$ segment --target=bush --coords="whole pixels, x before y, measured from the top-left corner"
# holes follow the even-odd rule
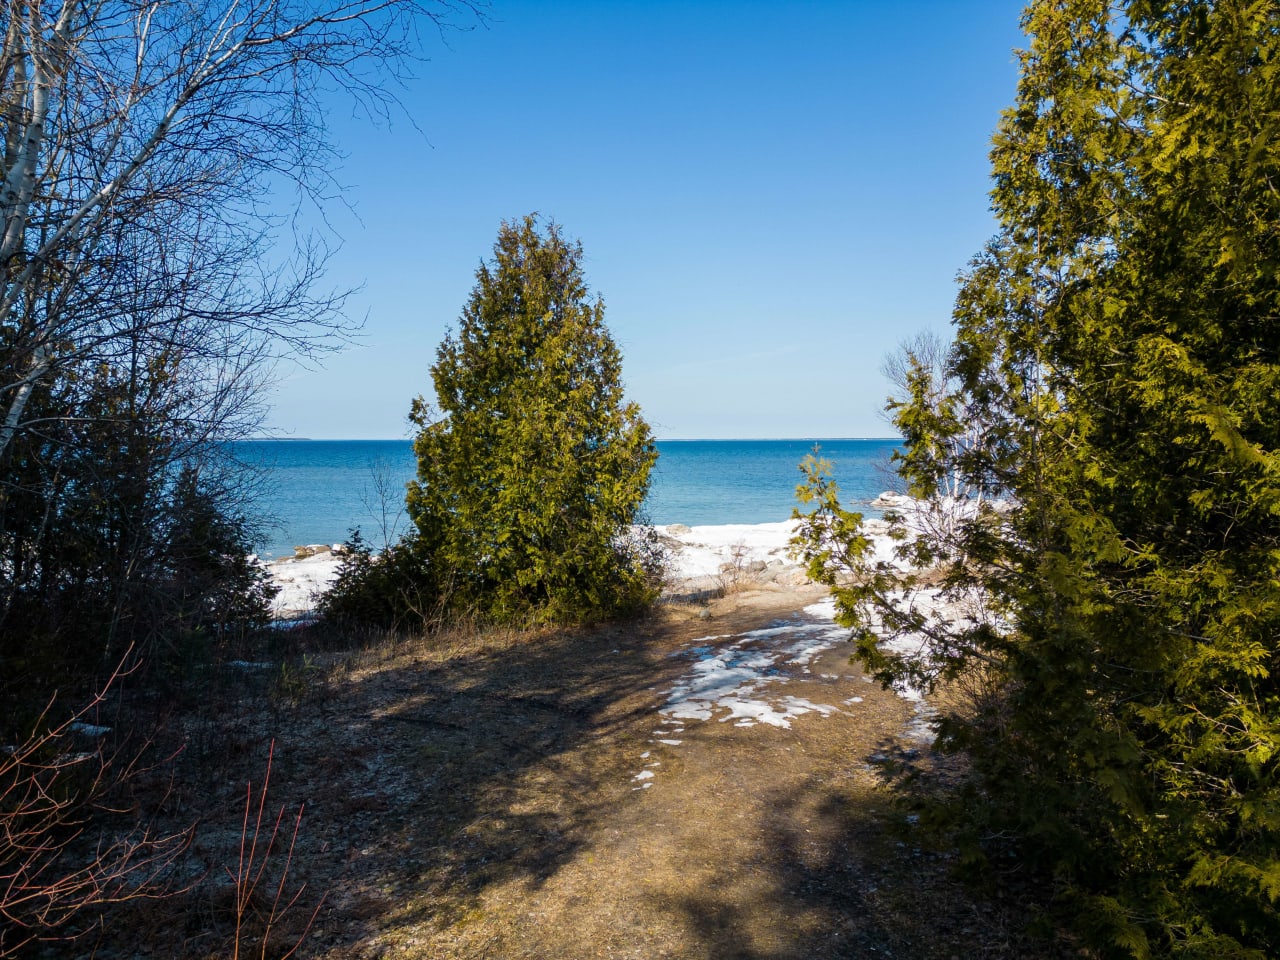
[[[318,612],[323,619],[340,626],[357,624],[394,630],[430,628],[440,617],[439,592],[412,541],[406,540],[390,546],[382,554],[374,554],[359,531],[355,529],[346,543],[346,552],[335,581],[319,601]]]

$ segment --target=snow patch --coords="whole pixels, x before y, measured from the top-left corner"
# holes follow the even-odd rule
[[[302,558],[291,557],[266,564],[266,568],[278,592],[272,603],[272,617],[279,620],[297,618],[314,610],[319,597],[331,587],[336,578],[343,559],[341,555],[327,551]]]
[[[787,567],[799,570],[801,565],[791,556],[790,542],[798,529],[799,520],[787,520],[773,523],[686,526],[679,524],[660,526],[654,528],[667,544],[669,569],[673,577],[680,579],[718,576],[726,563],[744,570],[758,562],[774,568]]]
[[[714,639],[724,641],[719,648],[705,644],[709,638],[702,638],[683,654],[697,660],[671,689],[661,713],[668,718],[689,721],[707,721],[714,718],[743,727],[761,724],[786,729],[796,717],[815,712],[826,717],[839,708],[792,696],[769,696],[770,686],[789,677],[787,667],[798,667],[809,673],[814,657],[847,638],[846,631],[823,619],[818,622],[791,620],[744,633]]]

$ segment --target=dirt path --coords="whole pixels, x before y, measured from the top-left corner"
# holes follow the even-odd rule
[[[332,958],[753,958],[1021,956],[997,916],[965,899],[945,878],[944,864],[890,832],[889,794],[876,760],[903,746],[913,707],[863,678],[844,641],[811,650],[824,627],[800,611],[819,594],[806,587],[795,592],[733,596],[714,603],[709,618],[696,607],[673,606],[641,625],[454,643],[448,649],[417,648],[364,656],[294,691],[297,703],[216,723],[216,735],[243,744],[243,766],[223,771],[204,803],[223,793],[228,816],[203,827],[194,852],[212,866],[233,856],[245,779],[261,761],[264,737],[277,738],[272,801],[307,804],[291,880],[309,883],[302,902],[328,892],[300,955]],[[763,678],[732,721],[723,705],[696,719],[705,701],[672,705],[673,691],[688,693],[713,665],[731,672],[750,663]],[[228,923],[230,890],[221,897],[199,892],[179,953],[196,957],[217,952],[213,930]],[[762,703],[795,711],[787,726],[752,721]],[[810,637],[804,656],[784,653],[799,635]],[[176,949],[157,930],[157,956]]]

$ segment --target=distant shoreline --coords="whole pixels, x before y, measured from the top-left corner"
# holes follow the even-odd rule
[[[886,442],[904,442],[902,437],[836,437],[799,437],[683,438],[655,438],[656,443],[732,443],[755,442],[777,442],[781,443],[838,441],[842,442],[863,441]],[[400,442],[411,443],[413,438],[321,438],[299,437],[251,437],[231,442],[298,442],[327,443],[381,443]]]

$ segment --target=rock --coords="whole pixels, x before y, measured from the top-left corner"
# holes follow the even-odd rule
[[[868,504],[874,508],[883,510],[888,509],[900,509],[909,505],[913,502],[911,497],[888,491],[884,491]]]
[[[332,550],[331,546],[326,544],[312,544],[310,545],[299,545],[294,547],[295,555],[295,559],[303,559],[323,554],[330,553]]]
[[[796,567],[781,568],[770,578],[777,584],[781,586],[801,586],[809,582],[807,574],[803,569]]]
[[[656,543],[660,547],[661,551],[669,557],[679,555],[684,549],[686,545],[681,541],[661,533],[656,535]]]
[[[767,569],[768,564],[762,560],[752,560],[746,565],[747,572],[755,574],[761,573]]]
[[[104,736],[111,731],[110,727],[94,725],[81,721],[74,721],[68,725],[68,731],[90,738],[99,738]]]
[[[679,523],[668,525],[666,529],[668,534],[672,536],[678,536],[691,533],[691,527],[687,525]]]

